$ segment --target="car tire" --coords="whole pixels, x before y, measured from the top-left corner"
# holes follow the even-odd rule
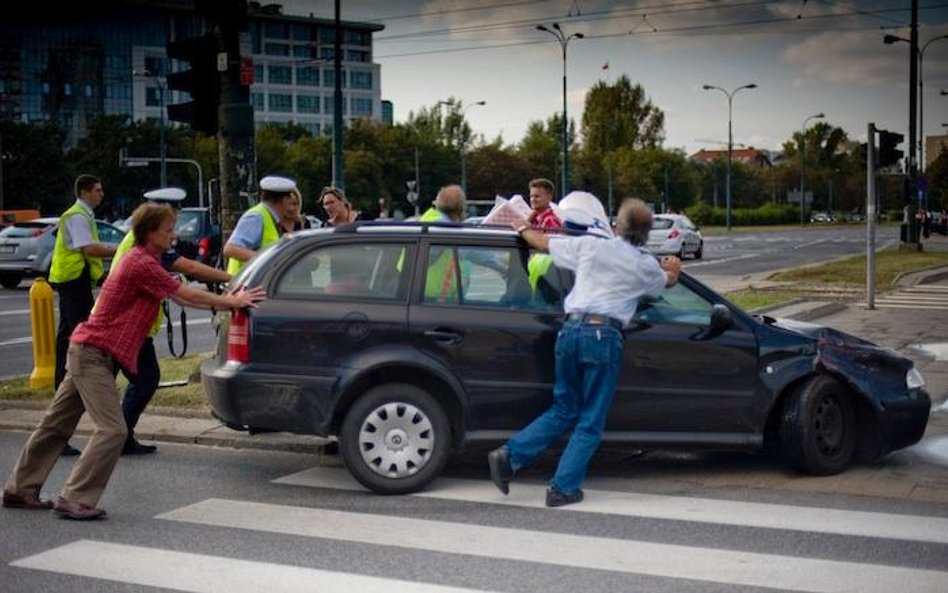
[[[20,283],[22,279],[22,275],[18,274],[2,274],[0,277],[0,286],[7,289],[13,289],[17,288]]]
[[[704,240],[700,241],[698,245],[698,249],[695,251],[694,256],[695,259],[701,259],[703,255],[703,241]]]
[[[373,387],[360,396],[347,413],[342,423],[339,442],[343,460],[355,479],[371,491],[381,494],[405,494],[421,490],[440,474],[447,460],[451,439],[449,421],[441,405],[427,392],[415,386],[401,383],[389,383]]]
[[[841,383],[828,375],[819,375],[798,386],[784,403],[780,427],[780,437],[783,456],[791,466],[802,472],[814,475],[831,475],[841,473],[848,468],[853,458],[856,444],[856,419],[850,395]]]

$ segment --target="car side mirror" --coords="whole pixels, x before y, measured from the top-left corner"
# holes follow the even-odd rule
[[[711,311],[709,331],[709,335],[716,335],[723,332],[731,327],[733,323],[732,313],[728,307],[722,304],[714,304]]]

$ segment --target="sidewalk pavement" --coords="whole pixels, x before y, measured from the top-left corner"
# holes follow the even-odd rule
[[[800,476],[788,471],[756,468],[753,470],[709,468],[700,479],[705,484],[734,487],[763,487],[914,499],[948,504],[948,341],[948,327],[941,312],[913,309],[867,309],[864,303],[833,303],[806,301],[767,311],[772,317],[788,317],[802,321],[817,319],[824,324],[894,349],[914,360],[927,382],[926,387],[933,398],[933,409],[925,439],[915,447],[893,453],[881,463],[857,467],[841,475],[818,478]],[[251,433],[231,430],[205,412],[184,414],[175,410],[149,409],[141,418],[135,432],[139,440],[307,453],[322,456],[329,439],[283,433]],[[0,401],[0,430],[31,431],[46,410],[43,402]],[[899,279],[900,286],[923,284],[948,285],[948,262],[946,266],[907,275]],[[720,291],[763,286],[767,281],[758,275],[737,280],[709,277],[699,277],[710,286]],[[77,436],[91,435],[92,424],[85,416],[77,428]],[[948,238],[933,241],[929,249],[948,252]],[[695,474],[682,471],[680,479],[695,481]]]

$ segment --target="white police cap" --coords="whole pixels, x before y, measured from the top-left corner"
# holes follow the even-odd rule
[[[177,187],[169,187],[165,188],[160,188],[143,193],[144,198],[154,201],[177,203],[182,201],[187,195],[185,190]]]
[[[291,192],[296,189],[296,185],[294,181],[285,177],[275,176],[265,176],[260,181],[260,189],[266,191],[281,193]]]

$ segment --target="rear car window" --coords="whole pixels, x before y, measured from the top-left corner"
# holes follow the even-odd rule
[[[355,298],[377,300],[401,300],[405,296],[410,268],[409,245],[400,243],[382,243],[358,244],[352,243],[326,246],[312,250],[295,261],[281,276],[277,284],[276,295],[280,297],[321,298]]]
[[[28,238],[37,236],[46,228],[51,225],[36,223],[18,223],[15,225],[7,227],[0,231],[0,238]]]
[[[655,217],[653,221],[652,229],[670,229],[673,225],[674,221],[670,219],[660,218]]]

